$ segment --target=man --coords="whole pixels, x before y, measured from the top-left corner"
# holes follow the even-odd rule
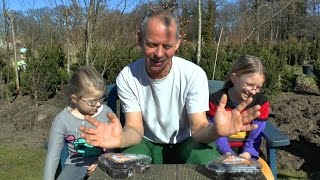
[[[122,152],[144,154],[152,157],[152,163],[178,163],[205,164],[209,161],[220,156],[212,142],[220,136],[226,136],[244,130],[253,130],[256,125],[243,125],[259,115],[259,105],[244,113],[239,113],[252,101],[251,97],[231,112],[225,111],[224,107],[227,99],[225,95],[221,98],[220,105],[215,117],[216,121],[215,125],[209,125],[206,115],[208,109],[209,97],[207,77],[204,71],[198,66],[189,61],[174,56],[180,44],[181,39],[178,21],[171,12],[160,10],[148,15],[141,24],[138,34],[138,42],[144,53],[144,57],[125,67],[120,73],[117,78],[118,93],[125,116],[125,125],[122,129],[119,121],[114,114],[107,114],[113,123],[103,124],[90,117],[85,118],[98,128],[94,129],[81,127],[82,135],[89,144],[106,148],[127,148]]]

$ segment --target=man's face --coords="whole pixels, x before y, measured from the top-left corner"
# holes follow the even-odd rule
[[[170,71],[172,64],[172,58],[174,55],[180,44],[180,39],[177,39],[176,34],[177,29],[174,23],[169,26],[165,26],[158,18],[152,18],[148,21],[144,36],[143,38],[143,34],[139,33],[139,44],[142,48],[144,54],[147,72],[151,79],[160,79],[168,75]]]

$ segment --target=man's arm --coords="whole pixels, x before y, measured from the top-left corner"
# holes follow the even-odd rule
[[[126,120],[125,125],[123,129],[122,139],[121,148],[129,147],[130,146],[140,143],[143,137],[144,131],[142,119],[142,113],[140,112],[129,112],[125,113],[125,118]]]
[[[82,126],[80,128],[81,132],[81,137],[85,138],[90,145],[97,146],[104,148],[122,148],[137,144],[141,141],[144,132],[141,112],[131,112],[125,114],[126,120],[126,124],[122,130],[121,124],[119,120],[114,113],[108,113],[108,118],[110,119],[110,123],[104,123],[99,121],[94,118],[89,116],[85,116],[86,120],[97,128],[89,128]]]
[[[210,125],[207,119],[206,114],[205,112],[201,112],[197,113],[189,114],[189,117],[191,125],[191,130],[192,138],[196,141],[202,143],[206,143],[204,144],[210,143],[214,141],[218,138],[220,137],[217,132],[214,125],[212,124]]]

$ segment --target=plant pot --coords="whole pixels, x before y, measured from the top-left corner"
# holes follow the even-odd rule
[[[313,74],[313,65],[307,64],[302,66],[303,70],[303,74],[306,74],[308,76],[312,76]]]

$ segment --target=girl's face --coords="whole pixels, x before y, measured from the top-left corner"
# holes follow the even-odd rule
[[[260,92],[262,87],[265,80],[264,76],[258,73],[249,74],[245,75],[238,76],[234,73],[233,72],[231,79],[231,80],[233,84],[233,97],[239,102],[241,102],[245,100],[249,97],[255,95],[255,94]]]
[[[88,115],[93,116],[98,110],[101,106],[104,101],[105,98],[104,93],[103,91],[91,91],[91,93],[89,93],[86,95],[82,97],[78,97],[74,95],[72,95],[72,100],[75,105],[75,108],[83,115]]]

